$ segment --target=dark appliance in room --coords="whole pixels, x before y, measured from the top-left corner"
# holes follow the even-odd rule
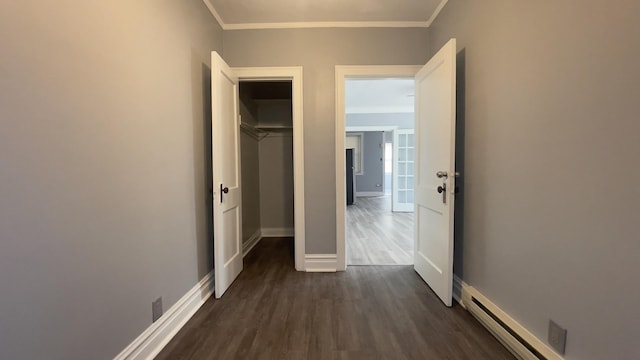
[[[354,149],[346,149],[346,204],[350,205],[354,204],[355,197],[354,178],[354,165],[353,161]]]

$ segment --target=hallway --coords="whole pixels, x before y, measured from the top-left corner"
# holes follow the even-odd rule
[[[346,216],[346,223],[347,233],[346,237],[348,265],[413,265],[413,254],[414,214],[410,212],[391,212],[391,195],[376,197],[358,197],[356,203],[347,207]]]
[[[295,272],[293,264],[293,239],[268,238],[262,240],[245,259],[245,269],[221,300],[209,299],[159,355],[157,359],[374,359],[485,359],[489,360],[513,359],[510,353],[461,307],[445,308],[410,266],[386,266],[350,267],[346,272],[332,273],[311,273]]]

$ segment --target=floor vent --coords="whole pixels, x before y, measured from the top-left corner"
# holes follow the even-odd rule
[[[554,352],[544,343],[534,336],[518,323],[494,304],[483,296],[473,288],[465,284],[462,290],[462,301],[467,310],[485,327],[512,353],[519,359],[524,360],[562,360],[561,356]]]

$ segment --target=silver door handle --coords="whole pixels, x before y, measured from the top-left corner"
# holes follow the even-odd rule
[[[438,171],[436,174],[437,177],[440,178],[448,178],[448,173],[445,171]]]

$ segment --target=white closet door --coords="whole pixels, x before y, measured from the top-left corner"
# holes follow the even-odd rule
[[[232,70],[216,52],[212,52],[211,78],[212,86],[212,152],[214,195],[213,203],[214,213],[214,271],[215,297],[220,298],[229,287],[243,269],[242,246],[242,221],[241,198],[240,163],[240,139],[238,78],[234,74]]]

